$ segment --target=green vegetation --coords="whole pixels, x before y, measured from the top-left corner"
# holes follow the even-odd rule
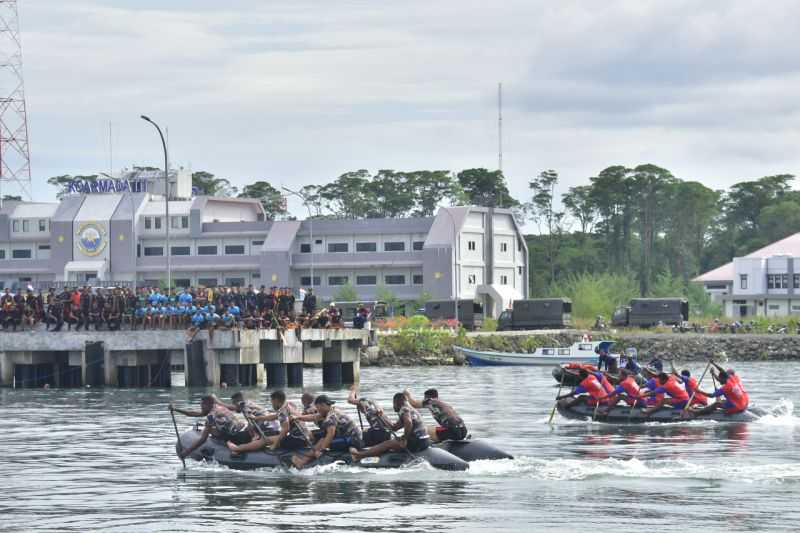
[[[334,296],[334,301],[346,302],[350,302],[359,301],[359,297],[357,292],[355,288],[350,284],[346,284],[348,285],[341,286],[337,291]]]

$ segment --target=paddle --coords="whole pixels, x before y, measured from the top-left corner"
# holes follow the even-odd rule
[[[556,410],[558,401],[558,397],[559,397],[563,386],[565,374],[566,374],[565,370],[562,367],[562,372],[558,390],[554,404],[548,422],[551,426]]]
[[[178,454],[182,453],[183,449],[179,433],[176,422],[172,405],[170,405],[169,408],[175,432],[177,438],[178,448]],[[179,455],[181,461],[184,469],[186,468],[185,458],[184,458]]]
[[[689,400],[683,410],[683,413],[686,413],[690,407],[695,396],[700,387],[701,384],[713,361],[713,359],[709,359],[709,361],[694,390]]]

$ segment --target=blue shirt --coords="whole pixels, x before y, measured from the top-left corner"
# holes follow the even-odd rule
[[[160,300],[160,296],[162,296],[158,293],[151,293],[148,298],[149,304],[153,305],[157,304]]]
[[[238,306],[234,305],[228,308],[229,312],[233,315],[236,316],[240,315],[240,309]]]
[[[195,325],[199,325],[203,323],[205,319],[203,315],[204,314],[199,313],[195,313],[192,317],[192,321]]]
[[[192,303],[193,299],[192,295],[190,293],[184,292],[185,293],[181,293],[178,297],[178,301],[185,304],[189,304]]]

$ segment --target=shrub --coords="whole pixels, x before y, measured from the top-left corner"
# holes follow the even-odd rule
[[[411,328],[422,328],[431,326],[431,321],[427,317],[423,315],[412,315],[408,320],[407,326]]]

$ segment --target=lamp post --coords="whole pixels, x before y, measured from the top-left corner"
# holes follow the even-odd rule
[[[456,222],[451,212],[446,208],[442,208],[449,217],[452,224],[452,233],[453,237],[452,241],[453,253],[453,270],[452,275],[453,279],[454,299],[454,313],[456,322],[458,323],[459,317],[459,307],[458,286],[460,279],[460,275],[457,279],[457,256],[459,247],[459,243],[457,242],[456,227]]]
[[[307,196],[299,191],[294,191],[286,187],[281,188],[288,193],[298,197],[302,200],[308,211],[309,219],[310,249],[311,256],[310,273],[310,289],[314,290],[314,248],[313,225],[313,217]]]
[[[167,280],[167,295],[171,293],[172,278],[171,271],[170,229],[169,202],[170,196],[170,192],[168,172],[168,152],[164,136],[160,127],[152,120],[147,116],[141,114],[141,118],[155,127],[160,137],[164,154],[164,173],[165,195],[165,202],[166,232],[165,238],[166,244],[166,258]]]

